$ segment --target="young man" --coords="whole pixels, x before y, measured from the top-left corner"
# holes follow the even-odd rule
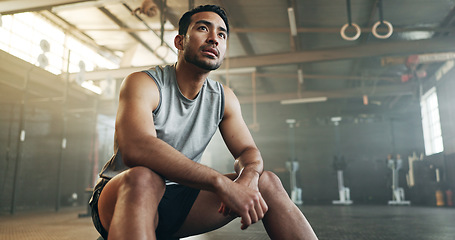
[[[207,5],[197,8],[183,15],[179,23],[179,35],[175,36],[174,44],[179,51],[177,64],[170,66],[159,67],[129,75],[122,84],[116,123],[116,153],[104,168],[91,200],[92,214],[96,228],[105,239],[176,239],[217,229],[239,216],[244,230],[261,219],[271,239],[316,239],[316,235],[303,215],[287,195],[278,177],[271,172],[263,171],[263,160],[241,115],[240,105],[232,90],[207,78],[210,71],[218,68],[222,63],[225,53],[229,27],[225,12],[217,6]],[[223,175],[210,168],[199,163],[203,152],[218,127],[227,146],[235,159],[235,174]]]

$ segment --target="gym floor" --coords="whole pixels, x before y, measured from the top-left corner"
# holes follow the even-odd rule
[[[369,205],[335,206],[330,205],[320,206],[304,205],[302,209],[312,225],[320,240],[405,240],[409,239],[416,240],[455,240],[455,208],[445,208],[410,206],[373,206]],[[6,240],[92,240],[96,240],[99,235],[93,227],[89,217],[79,218],[77,214],[85,212],[83,208],[68,208],[57,212],[51,211],[29,212],[20,212],[12,216],[8,214],[0,214],[0,240]],[[240,224],[238,220],[234,221],[222,228],[212,232],[197,236],[186,238],[186,240],[221,240],[234,239],[257,240],[268,239],[262,224],[256,224],[244,231],[240,231]]]

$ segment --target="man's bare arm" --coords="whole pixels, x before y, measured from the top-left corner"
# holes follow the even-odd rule
[[[236,160],[235,161],[234,167],[239,177],[234,181],[239,185],[243,185],[255,191],[259,191],[258,185],[259,181],[259,178],[263,171],[263,161],[259,151],[255,144],[253,139],[245,123],[241,114],[240,104],[231,89],[225,87],[225,110],[223,119],[220,125],[220,131],[227,146]],[[258,203],[255,207],[255,213],[252,214],[251,223],[254,223],[262,219],[267,211],[268,207],[261,195]],[[225,214],[232,214],[232,209],[224,203],[220,206],[219,212]],[[242,229],[246,229],[250,224],[250,223],[242,220]]]
[[[220,125],[220,130],[227,146],[234,157],[236,159],[234,167],[237,174],[261,175],[263,170],[263,161],[260,153],[244,121],[242,116],[239,102],[231,89],[225,87],[225,112],[223,120]]]

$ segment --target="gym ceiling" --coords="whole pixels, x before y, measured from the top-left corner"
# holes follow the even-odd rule
[[[96,81],[104,79],[108,76],[120,81],[130,72],[145,69],[152,65],[172,63],[176,61],[176,49],[172,46],[179,17],[192,6],[204,4],[216,4],[225,8],[229,16],[231,28],[227,57],[221,68],[212,74],[214,79],[228,85],[234,90],[242,104],[279,103],[286,100],[303,99],[310,101],[325,101],[337,104],[338,112],[374,111],[378,109],[393,109],[396,104],[420,97],[419,84],[439,78],[451,68],[451,61],[455,56],[454,25],[455,15],[455,1],[451,0],[271,0],[188,0],[152,0],[156,15],[150,17],[144,14],[135,15],[130,13],[141,5],[142,0],[40,0],[17,0],[13,1],[0,1],[0,13],[4,15],[33,11],[45,17],[120,64],[120,68],[116,70],[97,70],[85,73],[85,78]],[[115,115],[115,101],[101,101],[103,114]],[[36,87],[36,91],[47,91],[48,86]],[[71,74],[69,78],[76,78],[75,74]]]

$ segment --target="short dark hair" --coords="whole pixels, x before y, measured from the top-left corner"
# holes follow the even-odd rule
[[[229,26],[228,19],[226,13],[224,9],[216,5],[201,5],[187,12],[180,18],[179,23],[179,30],[178,34],[181,35],[186,35],[189,26],[191,22],[191,17],[195,14],[201,12],[212,12],[216,13],[221,17],[224,22],[226,26],[227,33],[229,36]]]

